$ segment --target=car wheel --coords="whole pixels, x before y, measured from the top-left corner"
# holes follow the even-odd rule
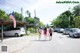
[[[15,33],[15,36],[18,37],[19,37],[18,33]]]
[[[70,35],[69,33],[69,37],[73,37]]]
[[[4,38],[5,36],[5,34],[3,33]]]
[[[74,38],[76,38],[76,35],[73,35]]]

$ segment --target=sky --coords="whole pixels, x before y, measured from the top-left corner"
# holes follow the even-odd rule
[[[67,10],[68,10],[72,11],[74,6],[79,5],[77,4],[56,4],[56,1],[65,1],[63,0],[0,0],[0,9],[4,10],[6,13],[10,13],[14,11],[21,13],[21,8],[23,8],[23,13],[24,17],[27,16],[26,11],[29,10],[31,14],[32,18],[33,17],[35,16],[34,13],[34,9],[36,12],[36,16],[38,17],[41,19],[39,20],[45,24],[50,24],[52,20],[56,19],[57,17],[58,16],[63,12]],[[78,0],[66,0],[69,1],[80,1]],[[69,10],[69,8],[70,8],[70,9]]]

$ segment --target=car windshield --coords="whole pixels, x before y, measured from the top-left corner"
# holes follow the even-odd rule
[[[64,29],[67,30],[69,30],[69,28]]]

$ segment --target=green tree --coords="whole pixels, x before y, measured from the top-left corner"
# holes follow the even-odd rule
[[[70,17],[72,15],[71,11],[68,10],[62,13],[63,16],[64,14],[68,17]]]
[[[40,19],[38,17],[34,17],[34,23],[38,25],[39,26]]]
[[[25,17],[26,22],[28,22],[30,24],[34,24],[34,18],[30,17]]]
[[[14,12],[14,15],[17,21],[22,21],[22,17],[20,13],[16,12]]]
[[[30,16],[31,18],[31,13],[27,10],[26,12],[29,18]]]
[[[41,22],[39,22],[39,26],[42,27],[44,27],[44,24]]]
[[[75,6],[74,5],[73,12],[73,20],[72,18],[73,22],[72,22],[74,25],[74,27],[80,28],[80,20],[79,22],[80,18],[80,4]]]
[[[54,25],[56,27],[60,27],[64,28],[69,27],[70,23],[69,17],[71,20],[72,16],[71,18],[72,13],[68,10],[59,15],[56,19],[52,21],[52,25]],[[71,22],[71,24],[72,24],[72,23]]]
[[[75,18],[74,16],[74,20],[75,26],[76,28],[80,28],[80,16],[76,16]]]
[[[79,16],[80,14],[80,4],[78,5],[76,5],[73,9],[73,15],[75,16]]]
[[[0,18],[6,19],[7,17],[8,19],[8,15],[5,13],[6,12],[0,9]]]

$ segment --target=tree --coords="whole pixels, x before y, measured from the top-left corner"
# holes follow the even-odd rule
[[[38,17],[34,17],[34,22],[38,23],[39,25],[40,19]]]
[[[30,17],[25,17],[26,22],[28,22],[30,24],[34,24],[34,18]]]
[[[27,12],[26,12],[29,18],[30,16],[31,18],[31,13],[27,10]]]
[[[40,20],[38,17],[34,17],[34,18],[31,17],[31,13],[27,10],[27,12],[26,12],[28,16],[29,17],[25,17],[26,22],[29,22],[27,23],[32,24],[36,27],[43,26],[44,25]]]
[[[63,16],[64,14],[68,17],[70,17],[72,15],[71,11],[68,10],[62,13]]]
[[[54,25],[54,27],[59,27],[60,20],[58,20],[58,18],[52,22],[52,25]]]
[[[41,22],[39,22],[39,26],[42,27],[44,27],[44,24]]]
[[[20,13],[16,12],[14,12],[14,15],[17,21],[22,21],[22,17]]]
[[[75,26],[76,28],[80,28],[80,16],[76,16],[75,18],[74,16],[74,20]]]
[[[73,12],[72,21],[74,22],[71,22],[75,25],[72,26],[79,28],[80,28],[80,4],[75,6],[74,5]]]
[[[73,14],[68,10],[59,15],[56,19],[52,21],[52,25],[54,25],[56,27],[60,27],[65,28],[69,27],[70,23],[69,17],[71,20],[71,16]]]
[[[7,17],[8,19],[8,15],[5,13],[6,12],[0,9],[0,18],[6,19]]]
[[[80,14],[80,4],[76,6],[73,8],[73,15],[75,16],[79,16]]]

